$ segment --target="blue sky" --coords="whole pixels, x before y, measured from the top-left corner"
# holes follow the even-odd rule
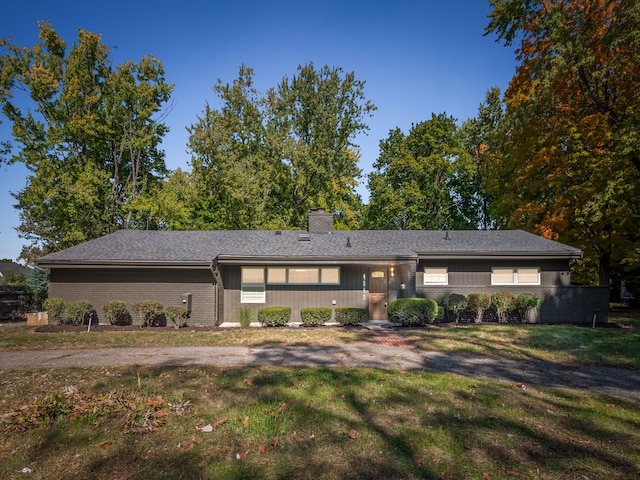
[[[366,176],[378,155],[378,144],[396,126],[407,132],[412,124],[429,119],[432,113],[446,112],[461,122],[474,116],[488,89],[496,85],[504,92],[515,71],[514,49],[502,46],[483,34],[490,8],[486,0],[428,0],[377,2],[356,0],[280,1],[247,0],[243,2],[188,0],[175,4],[144,0],[99,2],[88,0],[78,1],[33,0],[24,4],[13,1],[3,6],[0,21],[0,37],[11,37],[13,43],[31,47],[37,40],[37,20],[48,20],[69,45],[76,40],[78,28],[101,34],[103,41],[110,49],[114,65],[152,53],[164,64],[167,82],[175,83],[171,110],[166,120],[170,130],[163,143],[168,167],[188,169],[187,135],[186,127],[196,122],[207,101],[217,106],[212,87],[218,80],[233,82],[241,64],[254,68],[256,87],[263,92],[274,86],[285,76],[292,77],[300,66],[312,61],[317,68],[327,65],[339,67],[366,82],[364,95],[379,108],[368,121],[370,131],[356,140],[361,149],[360,166]],[[0,166],[0,258],[18,258],[23,242],[14,230],[20,222],[10,193],[24,188],[27,171],[19,164]],[[10,139],[9,125],[4,119],[0,129],[0,139]],[[363,177],[359,191],[367,200],[366,181]]]

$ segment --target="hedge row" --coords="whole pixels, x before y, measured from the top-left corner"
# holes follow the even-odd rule
[[[466,296],[453,293],[444,297],[443,306],[450,321],[457,323],[465,312],[476,323],[481,323],[486,312],[494,314],[500,323],[506,323],[512,320],[523,322],[528,321],[532,312],[540,308],[541,302],[540,297],[530,293],[523,293],[517,296],[507,291],[499,291],[491,295],[481,292],[473,292]]]
[[[258,310],[258,320],[264,327],[279,327],[286,326],[290,323],[292,311],[290,307],[279,307],[266,307]],[[300,313],[303,326],[319,326],[323,325],[329,321],[334,313],[332,308],[326,307],[311,307],[301,309]],[[366,310],[362,308],[339,307],[335,309],[335,322],[343,326],[354,325],[358,325],[365,321],[366,317]]]
[[[47,298],[43,304],[43,308],[48,312],[49,318],[58,324],[86,325],[90,322],[98,324],[98,315],[89,301],[74,301],[65,303],[62,298]],[[168,317],[173,323],[176,328],[186,326],[187,310],[181,306],[169,306],[165,310],[161,302],[150,300],[145,300],[131,305],[130,309],[138,318],[141,326],[166,326]],[[112,325],[130,325],[134,322],[132,316],[124,301],[110,301],[103,306],[104,317]]]

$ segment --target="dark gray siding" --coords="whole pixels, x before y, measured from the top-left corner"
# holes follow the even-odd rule
[[[90,301],[98,314],[100,323],[106,323],[102,309],[106,302],[118,300],[124,301],[129,305],[142,300],[155,300],[161,302],[165,307],[182,305],[182,294],[192,293],[192,314],[187,323],[193,325],[214,325],[214,289],[211,271],[207,269],[52,269],[48,296],[62,298],[66,301],[83,300]]]
[[[250,308],[256,311],[261,308],[273,306],[286,306],[292,308],[292,322],[300,322],[300,309],[308,307],[350,307],[367,308],[367,291],[363,296],[362,276],[368,272],[368,266],[340,266],[341,285],[332,285],[266,285],[266,303],[253,304],[249,303],[240,304],[240,279],[241,266],[225,265],[223,271],[223,275],[225,287],[224,296],[224,322],[238,322],[238,308]],[[256,313],[254,320],[258,319]]]

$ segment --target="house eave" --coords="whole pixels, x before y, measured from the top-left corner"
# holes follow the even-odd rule
[[[582,252],[420,252],[417,256],[421,259],[429,259],[448,260],[452,259],[467,260],[543,260],[557,259],[578,260],[582,259]]]
[[[329,257],[325,256],[240,256],[218,255],[217,260],[220,264],[233,265],[290,265],[294,264],[298,265],[302,264],[307,265],[345,265],[349,264],[356,265],[364,264],[371,265],[387,265],[390,263],[396,263],[410,261],[416,261],[417,256],[361,256],[357,257],[349,256],[333,256]]]
[[[37,262],[38,266],[42,268],[99,268],[116,269],[139,268],[152,268],[175,269],[181,268],[208,269],[210,265],[208,261],[152,261],[130,260],[57,260],[53,261]]]

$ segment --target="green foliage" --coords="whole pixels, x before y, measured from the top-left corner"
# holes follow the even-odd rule
[[[286,326],[289,324],[291,317],[291,307],[266,307],[258,310],[258,320],[264,327],[281,327]]]
[[[516,298],[513,293],[504,291],[499,292],[495,292],[491,297],[492,306],[495,308],[498,319],[500,323],[508,323],[509,313],[513,311],[515,307],[515,300]]]
[[[165,83],[163,67],[153,56],[144,57],[138,62],[129,61],[115,67],[109,57],[109,51],[99,35],[79,29],[77,40],[69,48],[48,22],[40,22],[40,42],[30,49],[10,44],[0,60],[0,85],[6,89],[0,97],[0,103],[10,123],[18,152],[10,161],[23,163],[29,172],[25,187],[15,195],[21,221],[18,232],[32,243],[23,249],[22,256],[30,260],[40,255],[72,246],[118,229],[154,225],[148,218],[141,218],[137,203],[156,188],[159,178],[165,174],[164,155],[159,145],[168,128],[159,119],[161,106],[168,100],[173,87]],[[15,92],[23,92],[32,104],[17,103]]]
[[[335,320],[339,325],[344,326],[356,326],[362,324],[366,319],[366,310],[362,308],[348,307],[337,307],[335,310]]]
[[[61,298],[46,298],[43,302],[42,306],[47,313],[48,313],[49,319],[53,321],[58,324],[62,324],[64,321],[63,314],[65,310],[65,301]]]
[[[253,309],[249,307],[242,307],[237,309],[237,314],[240,325],[244,328],[248,328],[251,323],[253,315]]]
[[[422,298],[401,298],[391,302],[388,307],[388,313],[390,321],[397,323],[403,326],[423,326],[429,324],[435,323],[438,318],[438,304],[434,300]]]
[[[162,303],[154,300],[145,300],[143,301],[137,302],[131,305],[131,311],[138,315],[140,322],[143,327],[154,326],[166,326],[166,318],[163,312],[163,307]]]
[[[50,273],[48,269],[44,269],[39,267],[34,267],[31,272],[31,273],[27,279],[27,309],[31,311],[39,311],[43,310],[43,303],[47,297],[48,293],[48,285]]]
[[[168,317],[174,324],[175,328],[179,328],[187,326],[186,320],[188,316],[188,311],[184,307],[180,306],[168,306],[165,310],[166,317]]]
[[[316,68],[311,63],[298,67],[298,73],[290,79],[286,77],[263,97],[255,90],[253,69],[242,65],[238,77],[232,84],[219,82],[214,89],[222,104],[216,109],[207,104],[203,113],[189,129],[189,147],[192,152],[193,180],[198,200],[192,205],[192,215],[203,228],[217,229],[240,228],[244,229],[281,228],[303,225],[310,207],[322,207],[343,213],[337,219],[338,226],[356,228],[362,201],[355,191],[359,174],[357,146],[353,142],[357,136],[368,129],[363,120],[376,108],[364,98],[364,82],[356,80],[354,73],[345,73],[339,68]]]
[[[65,307],[67,319],[67,321],[74,325],[85,325],[89,323],[90,316],[95,313],[90,302],[82,300],[75,300],[67,303]],[[97,325],[98,321],[95,316],[91,321]]]
[[[132,318],[127,308],[126,302],[122,301],[111,301],[104,304],[103,309],[104,316],[108,320],[111,325],[132,325]]]
[[[491,297],[487,294],[483,292],[471,292],[467,297],[467,308],[474,316],[474,323],[481,323],[485,311],[490,308],[491,304]]]
[[[522,293],[516,297],[514,304],[514,308],[518,311],[521,321],[525,322],[529,319],[531,312],[540,308],[541,304],[541,299],[539,296],[529,293]]]
[[[372,229],[438,229],[473,228],[477,222],[467,218],[458,207],[461,197],[468,195],[462,183],[456,184],[455,179],[472,175],[475,168],[462,145],[455,119],[445,114],[432,114],[432,118],[413,126],[406,136],[398,129],[391,131],[388,138],[380,143],[381,154],[374,164],[374,171],[369,176],[368,185],[371,194],[365,226]],[[461,188],[455,190],[456,185]]]
[[[320,326],[324,324],[330,320],[332,315],[332,309],[328,307],[311,307],[307,308],[302,308],[300,311],[303,326]]]
[[[451,320],[457,322],[458,324],[460,313],[467,308],[467,297],[463,295],[454,293],[450,293],[445,296],[443,300],[443,305]]]

